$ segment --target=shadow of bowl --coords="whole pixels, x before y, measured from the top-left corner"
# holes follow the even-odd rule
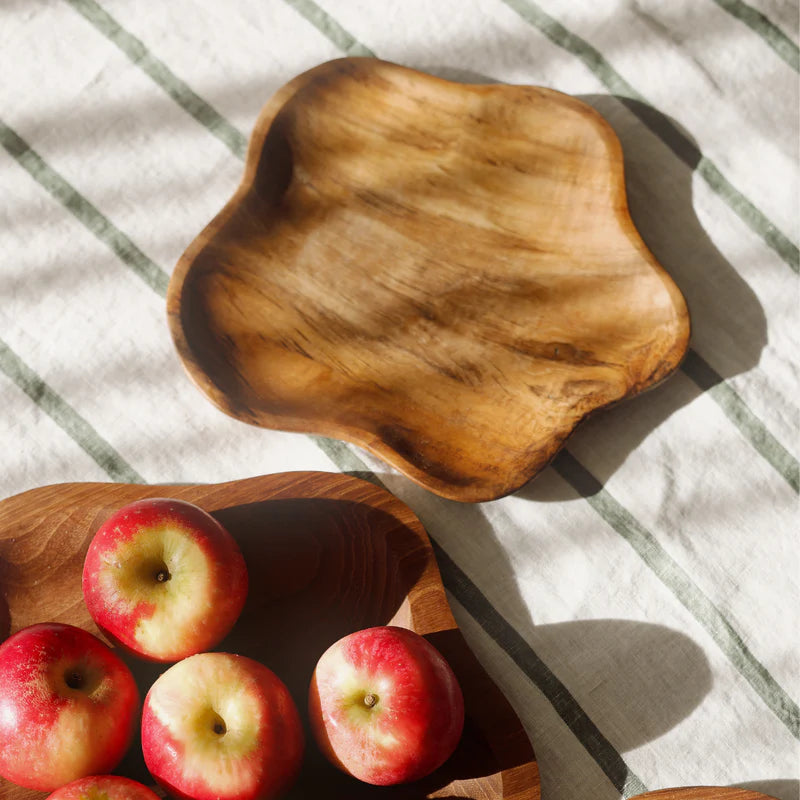
[[[707,657],[701,648],[685,634],[662,625],[614,619],[597,619],[534,626],[534,638],[537,652],[552,663],[557,659],[559,678],[574,694],[588,717],[597,723],[618,752],[627,752],[664,735],[692,713],[701,703],[712,687],[713,680]]]

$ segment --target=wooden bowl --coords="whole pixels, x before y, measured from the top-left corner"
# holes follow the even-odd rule
[[[431,491],[459,501],[489,501],[518,489],[548,463],[580,421],[595,410],[642,392],[671,374],[689,345],[689,317],[683,296],[640,239],[627,212],[621,145],[611,128],[592,108],[567,95],[539,87],[457,84],[374,59],[347,58],[324,64],[288,82],[265,106],[252,134],[243,181],[233,198],[184,253],[171,280],[167,298],[170,328],[179,354],[195,383],[223,411],[255,425],[338,437],[364,447]]]
[[[82,563],[93,534],[112,512],[135,499],[159,496],[181,498],[204,507],[222,522],[241,545],[251,578],[248,600],[238,624],[217,649],[247,655],[265,663],[285,681],[305,718],[307,686],[317,659],[328,646],[343,635],[365,627],[390,623],[416,630],[437,647],[452,665],[464,692],[467,718],[461,744],[449,761],[429,778],[413,784],[379,790],[387,798],[461,798],[539,800],[538,763],[519,719],[468,648],[450,612],[429,539],[411,510],[387,491],[347,475],[321,473],[283,473],[216,485],[192,486],[148,486],[121,484],[65,484],[39,488],[0,502],[0,638],[39,621],[62,621],[98,633],[82,601],[81,586]],[[376,790],[331,768],[318,753],[308,732],[306,754],[301,776],[286,798],[373,798]],[[152,681],[167,668],[126,656],[144,696]],[[119,771],[140,780],[151,782],[136,743]],[[0,780],[0,800],[34,798],[42,795]]]

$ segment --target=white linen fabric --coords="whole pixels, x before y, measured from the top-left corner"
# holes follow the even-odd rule
[[[798,4],[781,0],[599,0],[590,4],[560,0],[227,0],[223,3],[198,0],[0,0],[0,496],[46,484],[77,481],[216,482],[287,470],[370,471],[419,515],[433,539],[454,613],[472,648],[520,715],[538,755],[544,800],[610,800],[668,786],[707,784],[747,786],[785,800],[798,798],[800,560],[798,556],[798,342],[800,207],[798,172]],[[231,195],[241,176],[246,138],[268,97],[294,75],[342,54],[372,55],[457,80],[543,85],[579,96],[607,117],[623,143],[632,216],[646,242],[686,295],[694,321],[691,351],[678,373],[652,392],[598,415],[578,431],[552,466],[514,496],[469,506],[446,501],[420,488],[357,447],[244,425],[219,412],[189,383],[168,335],[163,295],[169,274],[184,249]]]

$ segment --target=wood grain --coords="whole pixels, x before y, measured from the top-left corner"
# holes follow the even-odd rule
[[[732,787],[726,787],[698,786],[657,790],[636,796],[630,800],[775,800],[775,798],[754,791]]]
[[[643,244],[627,213],[621,145],[610,127],[594,110],[574,98],[543,88],[500,85],[459,85],[374,59],[347,58],[321,65],[285,85],[264,108],[252,136],[243,182],[230,202],[183,254],[171,280],[167,301],[172,336],[191,377],[218,407],[241,420],[267,427],[324,434],[358,443],[437,494],[463,501],[493,500],[520,487],[550,461],[577,424],[593,411],[650,388],[674,371],[689,345],[689,316],[681,292]]]
[[[380,792],[390,798],[479,798],[483,800],[539,800],[539,772],[530,743],[516,714],[469,650],[451,615],[428,536],[410,509],[385,490],[347,475],[320,473],[283,473],[222,484],[201,486],[145,486],[122,484],[63,484],[36,489],[0,502],[0,624],[0,639],[34,622],[53,620],[74,624],[98,633],[81,599],[82,562],[93,535],[108,515],[137,498],[160,496],[181,498],[200,505],[219,519],[239,542],[248,566],[251,590],[241,619],[217,649],[247,655],[266,664],[287,683],[304,717],[308,683],[317,659],[333,641],[352,631],[378,624],[398,624],[424,634],[450,662],[464,691],[467,718],[461,743],[451,760],[426,780]],[[339,773],[319,756],[309,734],[302,775],[286,798],[373,798],[375,789]],[[125,655],[143,694],[166,666],[145,663]],[[137,779],[149,781],[137,742],[119,771]],[[23,800],[43,796],[0,780],[0,800]]]

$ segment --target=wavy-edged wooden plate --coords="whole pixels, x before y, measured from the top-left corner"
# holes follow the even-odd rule
[[[179,354],[195,383],[222,411],[259,426],[334,436],[363,446],[433,492],[460,501],[491,500],[518,489],[549,462],[575,427],[590,413],[654,386],[676,369],[689,343],[689,316],[683,296],[640,239],[627,211],[620,141],[598,113],[575,98],[544,88],[502,85],[462,85],[374,59],[348,58],[324,64],[290,81],[265,105],[252,134],[243,181],[230,202],[185,251],[172,277],[167,298],[170,328]]]
[[[469,650],[450,612],[429,538],[418,519],[405,504],[383,489],[348,475],[309,472],[281,473],[215,485],[62,484],[32,490],[0,502],[0,640],[26,625],[48,620],[70,623],[98,633],[82,601],[81,578],[83,558],[95,531],[114,510],[138,498],[160,496],[182,498],[205,508],[224,524],[241,545],[250,573],[250,593],[240,621],[217,649],[248,655],[266,664],[285,681],[305,716],[307,686],[316,661],[329,644],[349,632],[377,624],[398,624],[426,636],[450,662],[464,691],[466,707],[465,731],[458,749],[445,765],[423,782],[379,790],[386,798],[473,798],[483,800],[539,800],[539,772],[532,748],[516,714]],[[337,771],[322,759],[309,736],[301,777],[286,798],[374,798],[376,790]],[[144,693],[165,666],[148,664],[125,655]],[[149,780],[137,743],[119,771],[141,780]],[[42,796],[0,780],[0,800],[21,800]]]

